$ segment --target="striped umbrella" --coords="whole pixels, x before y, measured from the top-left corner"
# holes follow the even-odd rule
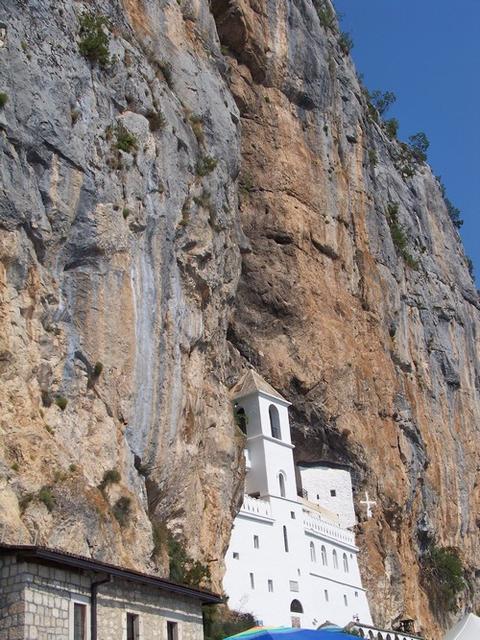
[[[317,630],[286,627],[265,627],[257,626],[229,637],[224,640],[352,640],[350,639],[358,640],[358,637],[354,636],[345,632],[341,628],[334,625],[329,625]]]

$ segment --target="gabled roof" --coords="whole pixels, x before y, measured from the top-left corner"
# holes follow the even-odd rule
[[[480,617],[470,613],[457,623],[445,636],[445,640],[478,640],[480,637]]]
[[[72,569],[101,573],[129,581],[144,584],[161,590],[175,593],[195,599],[206,604],[217,604],[222,602],[221,597],[209,591],[176,583],[151,574],[145,573],[70,553],[44,547],[29,545],[13,545],[0,543],[0,555],[16,555],[17,559],[60,567],[68,567]]]
[[[234,399],[244,397],[252,393],[261,392],[279,399],[285,402],[287,402],[278,391],[275,390],[268,382],[252,369],[249,369],[231,389],[231,394]]]

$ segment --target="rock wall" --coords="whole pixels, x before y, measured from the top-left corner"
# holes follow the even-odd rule
[[[214,4],[221,43],[231,50],[231,88],[242,115],[242,167],[240,211],[243,228],[251,243],[251,251],[244,256],[235,317],[229,328],[229,337],[240,353],[292,402],[297,459],[327,459],[350,463],[353,467],[359,525],[358,538],[363,550],[363,574],[376,622],[387,625],[412,617],[423,632],[439,632],[437,623],[448,624],[441,611],[432,616],[422,584],[419,558],[434,539],[441,546],[459,546],[473,586],[478,573],[479,535],[478,437],[479,433],[479,299],[468,270],[459,235],[449,219],[439,185],[427,165],[420,165],[409,178],[400,159],[405,150],[370,117],[366,98],[334,25],[330,30],[321,26],[314,3],[306,1]],[[408,251],[395,245],[391,211],[408,239]],[[373,519],[368,520],[360,503],[366,489],[377,503]]]
[[[229,534],[231,514],[240,486],[239,452],[225,387],[226,330],[240,271],[241,232],[237,212],[236,177],[239,170],[239,112],[224,80],[226,64],[220,51],[213,18],[203,5],[191,10],[176,3],[135,1],[95,3],[96,10],[111,20],[103,29],[108,35],[111,61],[104,68],[79,53],[81,16],[92,9],[89,3],[46,1],[33,3],[1,2],[1,18],[8,28],[5,46],[0,50],[1,88],[9,97],[1,115],[1,254],[0,407],[3,540],[36,542],[139,566],[149,565],[153,546],[151,522],[167,520],[174,531],[183,531],[195,556],[201,554],[216,567]],[[128,522],[121,526],[113,514],[119,498],[127,497]],[[98,491],[105,471],[118,470],[122,479]]]
[[[458,235],[449,218],[439,186],[427,165],[421,164],[409,178],[401,164],[402,149],[371,116],[351,60],[340,43],[335,24],[325,29],[311,0],[179,0],[129,0],[95,3],[95,10],[106,17],[110,61],[104,67],[80,54],[82,14],[92,11],[93,3],[65,0],[10,3],[0,0],[0,20],[6,25],[6,39],[0,51],[0,89],[9,99],[0,111],[1,172],[0,223],[0,533],[5,542],[36,542],[160,572],[151,527],[163,522],[186,539],[191,555],[208,563],[218,588],[233,514],[242,491],[242,443],[232,419],[227,390],[247,365],[254,367],[293,402],[294,435],[299,456],[352,463],[358,497],[366,488],[377,504],[371,521],[358,511],[364,573],[376,621],[381,625],[412,616],[430,634],[446,623],[433,614],[421,581],[419,558],[430,540],[459,547],[473,585],[462,606],[472,599],[479,554],[478,438],[480,421],[479,302]],[[391,213],[408,239],[408,260],[395,244]],[[100,490],[104,473],[118,470],[120,478]]]

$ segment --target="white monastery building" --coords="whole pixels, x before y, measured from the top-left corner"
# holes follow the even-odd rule
[[[300,464],[295,468],[288,413],[289,402],[255,372],[249,370],[232,390],[238,418],[246,434],[246,494],[240,511],[235,520],[230,545],[227,553],[224,586],[230,608],[252,614],[263,625],[299,626],[314,629],[327,620],[342,626],[354,620],[370,626],[372,622],[366,593],[362,586],[357,560],[358,550],[351,527],[356,523],[350,474],[345,468],[311,463]],[[304,497],[297,496],[296,471],[300,478]]]

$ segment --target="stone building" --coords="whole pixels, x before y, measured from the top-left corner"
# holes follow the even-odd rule
[[[35,546],[16,546],[0,544],[0,640],[203,640],[202,604],[220,603],[220,598],[212,593],[170,582],[161,578],[79,556]]]

